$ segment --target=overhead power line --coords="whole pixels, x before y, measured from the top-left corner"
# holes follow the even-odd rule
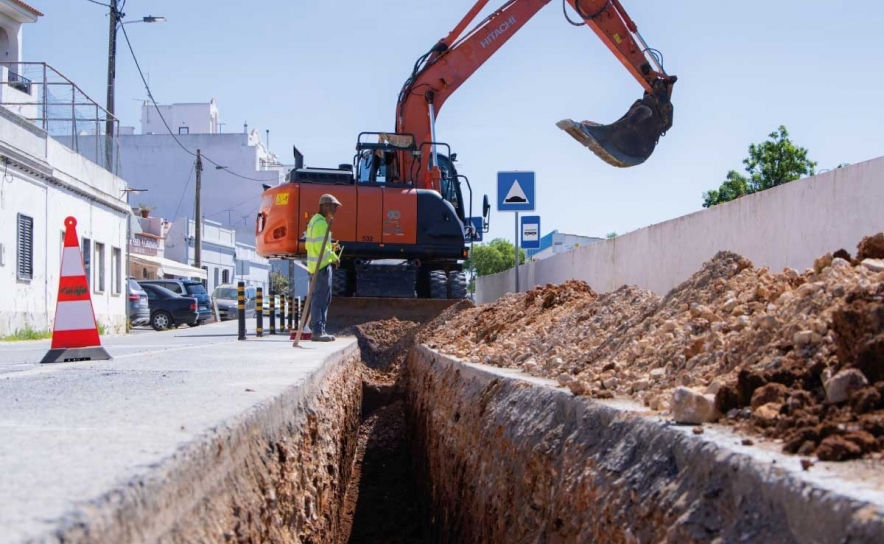
[[[124,37],[140,77],[145,87],[148,96],[157,113],[170,135],[179,146],[187,153],[195,157],[196,153],[187,148],[177,137],[170,127],[158,106],[138,61],[137,57],[126,30],[125,25],[120,25]],[[228,168],[221,165],[207,156],[203,153],[201,158],[214,165],[220,167],[219,169],[233,176],[247,180],[263,182],[272,181],[269,179],[256,178],[242,175],[232,171]]]

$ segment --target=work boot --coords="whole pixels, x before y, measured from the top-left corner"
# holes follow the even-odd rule
[[[332,335],[327,334],[323,334],[321,335],[312,337],[312,341],[319,342],[330,342],[335,341],[335,337]]]

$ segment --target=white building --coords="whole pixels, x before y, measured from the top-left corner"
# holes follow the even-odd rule
[[[180,143],[194,154],[198,148],[203,156],[203,169],[201,173],[201,215],[226,227],[246,226],[252,227],[265,184],[275,186],[283,180],[287,169],[266,146],[257,130],[241,129],[237,132],[222,132],[217,106],[213,100],[203,104],[174,104],[160,107],[164,117]],[[176,223],[181,217],[195,217],[195,157],[183,150],[166,128],[152,104],[146,103],[142,107],[141,134],[134,134],[134,129],[121,130],[120,142],[121,173],[132,186],[149,190],[140,199],[155,207],[153,213]]]
[[[604,240],[603,238],[585,236],[563,233],[554,230],[541,238],[540,243],[540,248],[536,250],[527,250],[526,255],[529,260],[539,260],[544,259],[556,254],[566,252],[588,244]]]
[[[257,256],[254,245],[237,242],[235,230],[223,227],[219,222],[204,220],[201,227],[201,267],[206,273],[206,288],[210,292],[220,284],[244,281],[247,286],[261,287],[268,293],[270,264],[268,260]],[[191,266],[195,265],[195,221],[190,218],[174,222],[165,239],[165,257]]]
[[[74,128],[81,119],[79,105],[88,99],[75,85],[44,63],[22,63],[22,23],[34,22],[42,14],[19,0],[0,0],[0,59],[2,70],[0,74],[0,293],[0,337],[26,330],[51,331],[55,317],[66,216],[77,219],[77,229],[94,311],[99,324],[108,332],[125,332],[127,303],[125,278],[126,234],[131,212],[125,200],[127,185],[122,179],[55,139],[59,124]],[[60,113],[27,102],[39,103],[47,86],[47,79],[31,81],[21,75],[26,67],[33,73],[53,75],[52,93],[62,96],[75,96],[75,103],[62,108],[70,116],[59,119]],[[104,110],[92,101],[84,107],[93,113]]]
[[[157,112],[150,102],[145,102],[142,107],[141,126],[141,133],[145,135],[152,134],[167,135],[168,131],[164,123],[163,118],[175,133],[180,135],[197,134],[216,134],[221,132],[220,118],[214,98],[208,103],[183,103],[158,106],[162,117]]]
[[[37,102],[37,90],[28,79],[22,76],[23,71],[20,65],[22,61],[22,28],[23,24],[36,22],[38,17],[43,16],[41,12],[23,2],[12,0],[0,1],[0,64],[0,79],[3,83],[0,87],[0,100],[6,108],[24,117],[33,118],[37,116],[37,106],[32,103]]]
[[[172,227],[172,223],[160,217],[153,217],[139,210],[142,216],[137,219],[141,232],[133,233],[129,245],[130,252],[129,275],[137,279],[165,279],[174,278],[207,280],[207,271],[165,257],[165,240]]]
[[[65,217],[75,216],[96,319],[109,332],[125,332],[126,294],[124,275],[127,223],[130,212],[124,198],[126,186],[124,181],[48,136],[42,129],[0,107],[0,244],[0,289],[4,294],[0,299],[0,337],[24,330],[46,331],[52,328],[58,291]]]

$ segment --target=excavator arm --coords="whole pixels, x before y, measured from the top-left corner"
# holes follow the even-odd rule
[[[598,156],[613,166],[626,167],[641,164],[652,154],[658,140],[672,125],[671,90],[677,78],[666,74],[657,52],[646,45],[634,23],[618,0],[566,0],[577,14],[580,22],[570,21],[577,26],[585,25],[594,32],[644,88],[644,96],[633,104],[623,117],[611,125],[602,125],[586,121],[579,123],[569,120],[560,121],[557,125],[589,148]],[[396,132],[412,134],[418,143],[435,142],[435,120],[443,104],[462,84],[551,0],[510,0],[467,32],[467,27],[490,0],[478,0],[456,27],[416,62],[412,73],[401,89],[396,112]],[[434,188],[438,173],[434,152],[422,146],[418,154],[402,152],[399,158],[401,178],[412,181],[416,186]]]

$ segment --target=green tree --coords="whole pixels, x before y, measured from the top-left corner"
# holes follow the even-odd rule
[[[608,233],[607,232],[606,237],[608,239],[612,239],[617,237],[618,235],[618,233],[613,231]]]
[[[704,194],[704,200],[703,207],[710,207],[717,204],[734,200],[750,193],[749,180],[745,177],[733,169],[727,173],[726,180],[722,184],[718,190],[712,190]]]
[[[476,275],[481,276],[498,273],[513,267],[514,257],[514,247],[512,243],[502,238],[497,238],[492,240],[486,245],[478,245],[474,246],[471,256],[465,263],[465,267],[469,269],[475,267]],[[526,259],[526,255],[525,251],[520,249],[520,264],[524,263]]]
[[[271,292],[274,294],[289,294],[289,278],[288,276],[277,271],[272,271],[270,277]]]
[[[777,130],[768,135],[768,140],[759,144],[751,144],[748,149],[749,155],[743,162],[748,177],[731,170],[718,190],[703,193],[704,200],[703,207],[709,207],[738,198],[745,195],[761,191],[799,179],[806,175],[813,175],[817,163],[808,159],[808,149],[796,146],[789,138],[789,134],[785,126],[780,126]]]

